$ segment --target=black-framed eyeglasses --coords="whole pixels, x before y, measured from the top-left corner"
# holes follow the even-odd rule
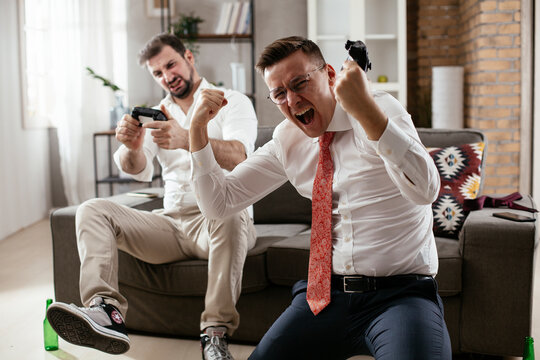
[[[311,74],[324,68],[326,64],[323,64],[315,69],[303,75],[293,78],[289,83],[288,88],[280,87],[271,90],[267,98],[277,105],[283,105],[287,100],[287,88],[291,91],[295,93],[300,93],[304,92],[307,88],[309,83]]]

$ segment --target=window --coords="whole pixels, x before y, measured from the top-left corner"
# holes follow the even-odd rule
[[[51,75],[47,73],[47,61],[43,58],[50,48],[49,40],[50,38],[50,33],[49,0],[19,0],[20,42],[21,74],[22,87],[23,125],[24,128],[41,128],[51,126],[51,120],[50,116],[51,112],[50,105],[52,103],[48,98],[51,94],[47,95],[47,84]]]
[[[127,82],[127,63],[126,2],[122,0],[99,0],[85,1],[63,0],[18,0],[20,39],[21,77],[23,128],[43,128],[55,126],[71,121],[70,116],[81,116],[83,99],[94,94],[89,93],[88,82],[95,82],[87,76],[85,68],[90,67],[126,88]],[[115,102],[111,95],[111,104],[103,104],[106,109]]]

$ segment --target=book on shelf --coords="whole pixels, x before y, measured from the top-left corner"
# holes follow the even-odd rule
[[[234,34],[236,29],[237,23],[240,15],[240,11],[242,6],[242,2],[237,1],[233,3],[233,7],[230,20],[228,26],[227,34]]]
[[[250,32],[251,10],[251,5],[249,1],[238,1],[230,2],[231,1],[222,3],[218,24],[215,31],[217,35],[230,34],[247,34]]]
[[[220,35],[225,34],[227,33],[229,20],[231,16],[232,7],[233,3],[231,2],[226,2],[222,4],[220,16],[217,27],[215,32]]]
[[[242,5],[240,15],[236,30],[235,32],[238,34],[246,34],[250,32],[251,5],[250,2],[246,1],[242,3]]]

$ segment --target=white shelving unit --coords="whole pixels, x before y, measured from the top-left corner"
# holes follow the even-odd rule
[[[361,40],[366,43],[372,68],[367,74],[372,83],[372,88],[387,91],[395,97],[406,107],[407,100],[406,5],[406,0],[308,0],[308,37],[319,45],[327,62],[338,71],[347,55],[344,47],[346,40]],[[386,76],[388,82],[376,82],[381,75]]]

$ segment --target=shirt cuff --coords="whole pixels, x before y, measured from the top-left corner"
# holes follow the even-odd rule
[[[410,146],[410,140],[407,135],[402,132],[399,127],[389,120],[386,128],[382,135],[379,139],[377,145],[377,153],[382,157],[394,164],[398,165],[402,163],[404,157]]]
[[[208,174],[212,172],[217,168],[218,170],[220,169],[215,159],[212,148],[210,142],[201,150],[195,152],[191,152],[191,178],[196,179],[200,177]]]
[[[151,161],[153,161],[147,158],[146,165],[145,167],[140,173],[136,174],[127,174],[135,180],[142,182],[151,182],[152,180],[153,175],[154,171],[154,168]],[[120,148],[113,154],[113,158],[115,162],[118,169],[120,170],[122,169],[120,161]],[[122,145],[123,148],[126,145]]]

